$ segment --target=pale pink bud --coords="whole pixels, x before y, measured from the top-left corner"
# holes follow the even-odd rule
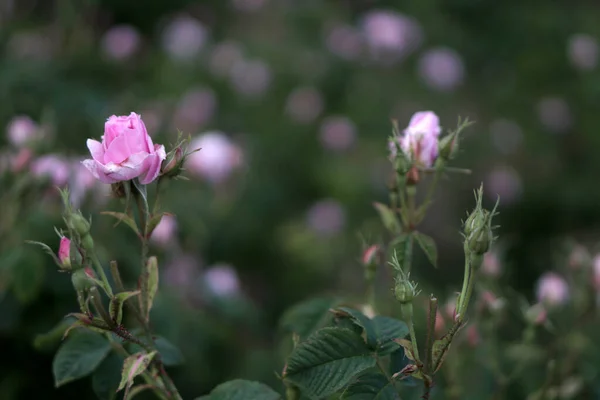
[[[547,272],[540,277],[537,284],[537,288],[536,292],[538,301],[549,306],[556,306],[564,304],[569,300],[569,288],[567,282],[559,275],[553,272]]]
[[[193,174],[205,179],[214,184],[220,183],[226,180],[232,172],[242,164],[243,159],[243,155],[240,148],[235,144],[222,132],[215,131],[205,133],[195,138],[190,144],[189,149],[201,149],[186,158],[186,168]]]
[[[400,147],[407,158],[426,167],[431,167],[438,155],[438,138],[441,132],[438,115],[431,111],[416,112],[412,117],[408,126],[404,131],[404,135],[400,139]]]
[[[162,161],[166,158],[166,153],[163,145],[153,144],[140,115],[133,112],[128,116],[111,116],[105,124],[104,135],[101,142],[91,139],[87,139],[87,146],[93,158],[82,161],[85,167],[93,174],[95,178],[104,183],[115,183],[121,181],[128,181],[138,177],[141,184],[149,184],[158,177]]]
[[[369,265],[373,263],[378,253],[379,247],[378,245],[372,245],[368,248],[367,248],[363,254],[362,261],[364,265]]]
[[[373,10],[366,14],[363,19],[362,24],[363,33],[372,55],[376,58],[381,59],[381,56],[386,56],[392,61],[396,61],[416,48],[422,42],[422,30],[420,26],[414,19],[399,13],[387,10]]]
[[[90,266],[84,268],[84,271],[87,276],[88,277],[93,279],[97,279],[96,275],[94,271]]]
[[[572,65],[578,69],[583,70],[593,70],[598,64],[600,52],[598,41],[592,36],[585,34],[575,34],[569,38],[567,53]]]
[[[159,223],[152,232],[151,241],[160,246],[166,246],[172,242],[177,230],[177,222],[175,217],[170,215],[164,215]]]
[[[218,264],[209,269],[205,272],[204,279],[207,286],[211,291],[214,294],[220,297],[229,297],[237,294],[240,290],[240,284],[238,276],[235,270],[232,266],[224,264]]]
[[[481,270],[484,275],[491,277],[498,277],[501,273],[502,268],[501,263],[498,256],[495,252],[491,251],[484,254],[484,256]]]
[[[69,239],[65,237],[61,237],[59,247],[58,256],[59,260],[63,266],[67,268],[71,266],[70,253],[70,249],[71,243],[70,239]]]
[[[17,147],[21,147],[30,142],[40,139],[42,135],[42,132],[39,126],[30,118],[26,116],[17,116],[12,118],[7,127],[7,135],[10,143]]]

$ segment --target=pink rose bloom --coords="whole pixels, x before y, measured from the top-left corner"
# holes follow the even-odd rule
[[[140,116],[133,112],[128,116],[111,116],[105,124],[105,131],[102,137],[102,143],[91,139],[87,139],[87,145],[93,158],[85,160],[81,163],[101,182],[110,184],[122,181],[127,181],[138,177],[141,184],[148,184],[155,180],[159,174],[162,161],[167,157],[163,145],[154,145]]]
[[[404,135],[399,140],[400,146],[404,154],[411,160],[426,167],[431,167],[438,155],[438,138],[441,132],[438,115],[431,111],[416,112],[412,117],[408,126],[404,131]],[[390,147],[392,151],[392,156],[396,152],[393,143]]]
[[[553,272],[548,272],[541,276],[537,284],[537,289],[536,291],[538,302],[551,306],[561,305],[567,302],[569,298],[569,288],[567,282],[559,275]]]
[[[59,246],[58,257],[63,266],[65,266],[69,267],[70,265],[70,246],[71,242],[70,239],[69,239],[65,237],[61,237],[61,238]]]

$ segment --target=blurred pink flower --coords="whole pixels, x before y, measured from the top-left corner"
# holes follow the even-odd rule
[[[98,182],[90,171],[82,165],[81,160],[75,160],[70,162],[70,179],[69,183],[70,199],[75,207],[79,206],[85,198],[87,194],[97,186]]]
[[[167,264],[166,268],[164,270],[164,280],[167,285],[177,289],[176,293],[184,294],[186,289],[192,288],[199,274],[199,265],[197,259],[191,255],[185,254],[179,256]]]
[[[43,133],[41,129],[32,119],[27,116],[14,116],[9,122],[7,128],[7,136],[10,143],[17,147],[21,147],[30,142],[42,139]]]
[[[571,127],[572,123],[572,117],[570,109],[565,100],[559,97],[547,97],[540,100],[537,106],[538,117],[543,126],[548,130],[554,133],[563,133]]]
[[[101,47],[104,54],[108,59],[119,61],[125,60],[133,56],[137,51],[140,46],[141,40],[139,33],[133,26],[127,25],[119,25],[111,27],[108,31],[106,31],[101,40]]]
[[[178,61],[185,61],[195,58],[200,52],[207,40],[208,32],[201,22],[196,19],[186,15],[181,15],[171,20],[165,28],[163,33],[162,42],[163,48],[170,57]]]
[[[140,115],[133,112],[127,116],[110,116],[105,124],[104,135],[101,142],[91,139],[87,139],[87,146],[93,158],[85,160],[81,163],[101,182],[110,184],[121,181],[127,181],[139,177],[140,184],[148,184],[155,180],[159,174],[162,161],[167,157],[163,145],[153,144]]]
[[[217,99],[213,91],[207,88],[194,88],[185,93],[179,102],[174,117],[174,123],[177,130],[185,132],[194,132],[206,125],[211,119],[215,113],[217,108]]]
[[[331,28],[327,34],[326,39],[325,39],[327,48],[334,54],[339,57],[346,60],[356,60],[360,55],[362,50],[363,44],[362,38],[360,32],[352,26],[344,25],[338,25]]]
[[[204,274],[204,280],[209,290],[215,295],[219,297],[230,297],[236,295],[240,290],[240,282],[236,271],[232,266],[225,264],[217,264],[206,270]]]
[[[165,247],[171,243],[172,243],[177,231],[177,221],[175,217],[170,215],[164,215],[161,220],[152,233],[151,240],[154,243],[162,247]]]
[[[308,211],[306,217],[308,226],[318,234],[326,236],[337,234],[342,230],[345,224],[345,212],[341,205],[338,201],[331,199],[325,199],[314,204]]]
[[[555,306],[565,304],[569,298],[569,288],[566,281],[559,275],[553,272],[547,272],[541,276],[537,283],[536,295],[539,302],[550,306]]]
[[[509,155],[515,153],[519,148],[523,139],[523,134],[521,128],[516,122],[506,119],[495,119],[490,126],[490,132],[492,143],[499,152],[505,155]]]
[[[421,27],[415,19],[393,11],[387,10],[374,10],[367,13],[362,20],[362,32],[371,51],[371,55],[377,58],[385,55],[390,56],[392,61],[404,56],[420,45],[423,36]]]
[[[243,60],[243,59],[234,63],[230,71],[230,77],[231,83],[235,90],[239,93],[249,97],[258,97],[266,92],[272,80],[272,74],[268,65],[264,62],[260,60]]]
[[[586,34],[575,34],[569,38],[567,50],[567,54],[572,65],[576,68],[582,70],[593,70],[598,64],[599,52],[599,48],[597,39],[590,35]]]
[[[40,157],[31,163],[31,171],[34,176],[42,178],[50,178],[54,186],[63,186],[67,184],[70,174],[70,168],[69,164],[62,156],[51,154]]]
[[[214,76],[225,77],[229,76],[234,65],[244,60],[243,53],[240,45],[233,41],[225,41],[216,45],[211,52],[209,63],[209,68]]]
[[[298,123],[305,124],[313,122],[321,113],[324,107],[324,101],[320,92],[316,88],[310,87],[300,87],[291,92],[286,101],[286,112],[291,119]]]
[[[500,196],[502,204],[507,205],[512,203],[518,200],[522,193],[522,188],[521,177],[515,169],[509,166],[498,166],[491,171],[486,178],[485,182],[487,196],[493,200],[496,200],[497,196]]]
[[[245,12],[255,12],[259,10],[264,7],[268,0],[232,0],[233,5],[237,10]]]
[[[424,53],[419,60],[418,67],[420,76],[429,87],[435,90],[442,91],[449,91],[453,90],[463,82],[465,72],[465,68],[461,57],[457,52],[448,48],[441,47],[431,49]]]
[[[495,278],[499,276],[502,272],[502,268],[500,260],[496,252],[490,251],[486,253],[485,252],[484,256],[481,270],[484,275]]]
[[[402,151],[406,157],[416,163],[426,167],[431,167],[438,155],[438,138],[441,132],[438,115],[431,111],[422,111],[414,114],[411,118],[409,124],[400,138],[395,138],[395,140],[399,140]],[[396,154],[396,147],[392,142],[388,144],[393,158]]]
[[[478,330],[476,325],[470,325],[467,329],[467,341],[469,345],[469,346],[474,347],[478,346],[481,342],[481,337]]]
[[[202,134],[191,141],[189,149],[202,149],[189,156],[186,163],[186,167],[190,172],[215,184],[219,183],[225,180],[235,168],[241,166],[243,157],[241,149],[230,140],[223,132],[213,131]]]
[[[33,157],[33,152],[28,148],[23,148],[19,150],[16,156],[11,158],[11,170],[16,173],[23,171],[29,164]]]
[[[350,149],[356,140],[356,127],[352,121],[348,118],[343,116],[332,116],[324,119],[320,127],[320,140],[322,145],[329,150],[340,152]]]
[[[363,254],[362,259],[362,263],[366,266],[368,266],[375,262],[378,253],[380,249],[378,245],[372,245],[366,249]]]
[[[445,334],[445,330],[446,324],[443,315],[438,311],[436,314],[435,326],[434,330],[437,337],[441,337]]]

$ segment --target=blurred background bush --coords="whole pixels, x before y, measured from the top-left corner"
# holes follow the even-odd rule
[[[0,115],[3,180],[0,231],[0,399],[95,398],[86,381],[54,390],[50,365],[58,341],[43,335],[78,306],[69,282],[42,252],[22,244],[28,238],[59,247],[52,226],[61,226],[59,198],[50,186],[68,184],[84,214],[94,214],[93,233],[106,261],[116,259],[131,279],[136,275],[138,247],[134,235],[97,212],[123,207],[77,163],[86,155],[85,139],[101,137],[107,116],[140,113],[156,143],[174,143],[180,130],[203,149],[189,161],[187,174],[192,180],[170,183],[162,204],[176,216],[162,224],[154,239],[154,251],[160,255],[162,291],[154,315],[154,329],[184,349],[186,364],[174,369],[174,378],[185,399],[204,394],[222,380],[237,377],[260,380],[276,386],[284,355],[276,325],[285,308],[315,293],[346,292],[359,295],[363,292],[359,232],[370,241],[379,238],[378,220],[370,203],[387,200],[387,141],[393,117],[404,127],[414,111],[434,110],[445,128],[455,128],[458,115],[477,121],[467,132],[455,165],[474,170],[471,176],[455,175],[443,182],[423,230],[437,239],[441,261],[437,271],[423,261],[414,273],[423,286],[443,297],[456,291],[462,279],[462,249],[458,233],[464,212],[473,206],[472,189],[484,182],[490,205],[500,194],[501,282],[531,297],[536,277],[566,257],[566,235],[594,247],[600,215],[598,108],[600,103],[599,34],[600,10],[587,1],[569,2],[462,0],[435,1],[315,0],[0,0]],[[381,276],[383,292],[388,292],[389,277]]]

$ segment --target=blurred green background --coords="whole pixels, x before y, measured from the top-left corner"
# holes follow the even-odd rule
[[[455,128],[458,115],[477,121],[467,132],[455,166],[473,169],[472,175],[453,175],[443,181],[423,230],[437,239],[441,260],[436,271],[424,261],[414,270],[420,283],[443,296],[458,290],[462,277],[462,248],[458,233],[464,213],[473,206],[472,190],[484,181],[489,206],[498,194],[501,198],[499,221],[504,270],[500,280],[530,296],[535,279],[552,264],[557,242],[567,234],[593,245],[600,219],[598,107],[600,103],[599,34],[600,10],[589,1],[576,2],[463,0],[434,1],[316,0],[145,0],[0,0],[0,126],[7,127],[0,140],[5,161],[18,153],[18,135],[33,134],[43,138],[35,144],[31,172],[47,183],[86,186],[79,204],[85,214],[94,214],[93,234],[105,261],[116,258],[129,280],[135,278],[139,249],[133,234],[97,212],[122,208],[104,189],[78,183],[76,161],[86,156],[85,139],[100,137],[107,116],[140,113],[156,143],[175,143],[178,130],[197,138],[202,149],[188,166],[189,181],[170,182],[163,200],[165,209],[176,214],[176,229],[153,247],[161,262],[163,288],[154,315],[154,329],[184,349],[186,363],[172,372],[185,400],[206,393],[219,382],[236,377],[261,380],[279,388],[276,375],[284,365],[277,322],[285,308],[311,295],[327,292],[363,293],[359,233],[371,240],[381,237],[372,201],[387,201],[387,141],[393,118],[404,128],[415,111],[434,110],[445,129]],[[0,399],[32,399],[95,398],[86,380],[54,390],[50,365],[57,344],[43,345],[35,336],[50,330],[66,314],[78,308],[69,281],[41,251],[22,245],[29,238],[59,247],[52,226],[61,226],[60,203],[51,190],[10,197],[16,181],[5,179],[1,188],[4,199],[0,233]],[[382,292],[388,293],[389,277],[381,276]],[[55,157],[51,163],[35,163],[43,155]]]

